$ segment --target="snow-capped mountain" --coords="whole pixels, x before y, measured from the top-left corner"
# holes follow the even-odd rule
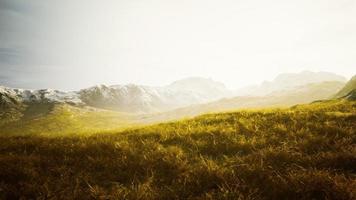
[[[222,83],[216,82],[210,79],[200,78],[189,78],[178,81],[166,86],[160,87],[154,87],[131,84],[125,85],[112,85],[114,86],[99,85],[73,92],[66,92],[48,89],[36,90],[13,89],[11,88],[1,87],[0,93],[1,101],[4,105],[12,102],[25,103],[68,103],[76,105],[86,105],[99,108],[108,109],[124,112],[142,113],[157,112],[169,110],[194,104],[204,103],[225,97],[231,93]]]
[[[110,86],[100,85],[85,89],[78,92],[82,101],[86,104],[91,106],[96,107],[115,110],[125,112],[151,112],[160,111],[164,101],[158,92],[154,89],[147,86],[140,86],[132,84],[127,85],[120,85]]]
[[[0,87],[0,108],[12,107],[16,105],[35,103],[68,103],[74,105],[89,106],[99,108],[131,113],[146,113],[161,112],[189,106],[196,104],[203,104],[219,100],[223,98],[241,96],[265,96],[270,95],[274,96],[279,93],[283,93],[297,90],[301,86],[313,83],[321,83],[327,81],[335,81],[342,85],[345,80],[343,77],[334,74],[323,72],[313,73],[315,72],[303,72],[298,74],[283,74],[279,76],[272,82],[264,82],[263,85],[247,88],[243,91],[236,92],[227,89],[222,83],[209,79],[196,77],[179,80],[165,86],[159,87],[155,87],[131,84],[125,85],[115,85],[109,86],[103,85],[99,85],[77,91],[69,92],[48,89],[36,90],[12,89],[13,88]],[[315,93],[321,93],[322,89],[319,88]],[[324,84],[325,88],[329,87]]]
[[[12,102],[16,101],[22,103],[41,103],[45,102],[62,103],[69,103],[78,104],[82,103],[80,97],[77,92],[66,92],[55,90],[50,89],[32,90],[21,89],[13,88],[9,88],[1,86],[0,87],[0,94],[4,101],[6,96],[8,100],[10,98]]]
[[[190,78],[177,81],[167,86],[159,87],[154,87],[130,84],[126,85],[117,85],[111,86],[99,85],[79,91],[80,98],[84,103],[88,105],[102,108],[111,109],[127,112],[156,112],[169,110],[194,104],[204,103],[225,97],[231,93],[222,83],[216,82],[210,79],[200,78]]]

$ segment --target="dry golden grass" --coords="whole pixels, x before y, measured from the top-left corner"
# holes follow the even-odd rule
[[[87,136],[61,136],[55,137],[33,136],[0,137],[0,199],[174,199],[356,199],[356,103],[349,101],[330,101],[284,109],[248,111],[203,115],[190,120],[159,124],[137,129]]]

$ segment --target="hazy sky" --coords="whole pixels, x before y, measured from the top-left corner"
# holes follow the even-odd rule
[[[30,0],[0,0],[0,84],[13,87],[36,88],[76,89],[100,83],[110,84],[125,83],[135,83],[153,85],[167,84],[178,79],[190,76],[210,77],[223,82],[230,88],[237,88],[251,84],[273,79],[277,74],[285,72],[298,72],[304,70],[336,72],[349,78],[356,73],[356,0],[350,0],[184,0]]]

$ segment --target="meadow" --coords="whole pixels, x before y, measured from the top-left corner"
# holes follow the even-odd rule
[[[242,110],[231,112],[206,114],[190,119],[123,130],[92,134],[61,134],[49,136],[34,134],[18,136],[0,136],[0,199],[173,199],[356,199],[356,101],[333,100],[279,109]]]

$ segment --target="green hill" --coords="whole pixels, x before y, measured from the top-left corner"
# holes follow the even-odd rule
[[[305,105],[301,105],[286,109],[268,109],[203,115],[192,119],[161,124],[123,131],[87,136],[46,137],[42,136],[0,137],[0,199],[353,199],[356,195],[356,136],[355,132],[356,112],[356,101],[332,100]]]
[[[354,99],[356,99],[356,94],[355,96],[356,90],[356,75],[352,77],[346,84],[335,96],[335,98],[339,98],[347,96],[350,94],[351,95],[350,97]]]
[[[120,130],[132,126],[136,123],[133,115],[126,114],[112,111],[96,109],[89,107],[79,107],[66,104],[41,103],[39,104],[30,104],[24,105],[24,108],[16,115],[9,113],[7,117],[4,116],[4,120],[0,125],[0,135],[5,136],[34,135],[38,135],[57,136],[62,135],[83,134],[88,135],[100,131],[100,132],[112,130]]]

